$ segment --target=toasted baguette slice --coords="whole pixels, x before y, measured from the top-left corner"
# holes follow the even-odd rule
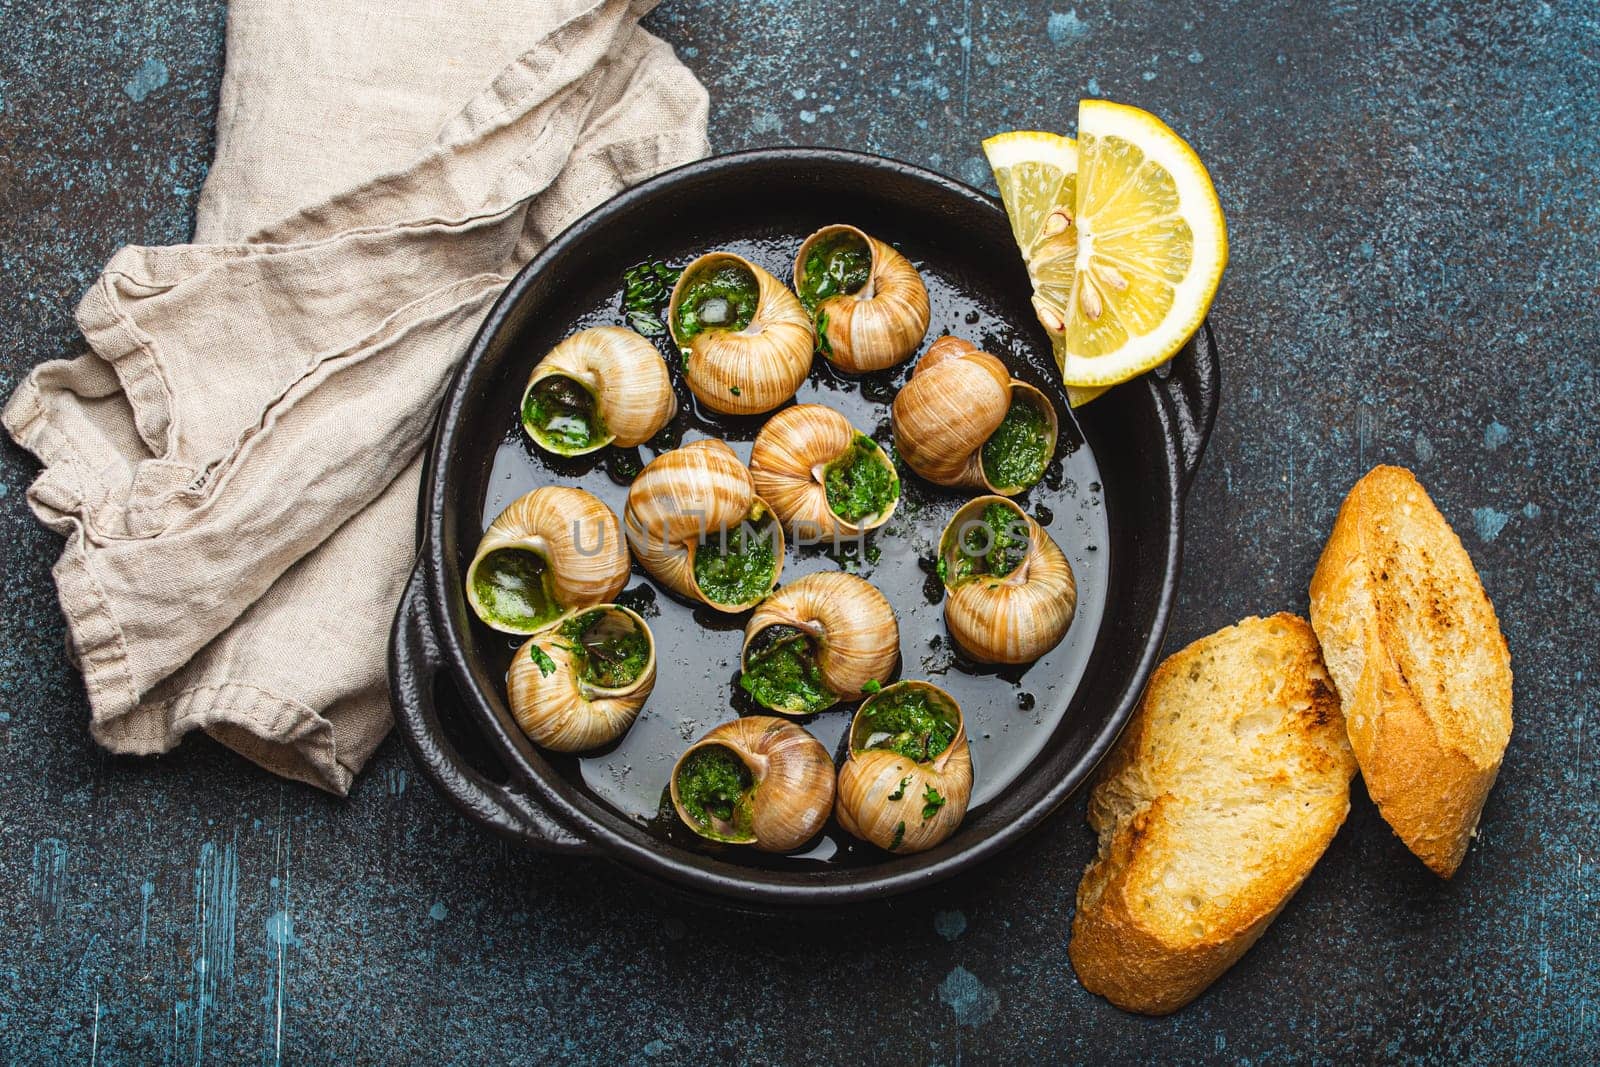
[[[1509,653],[1492,606],[1464,546],[1409,470],[1380,465],[1356,483],[1343,503],[1310,585],[1310,614],[1330,672],[1340,694],[1349,736],[1372,800],[1405,844],[1438,875],[1449,878],[1461,864],[1502,760],[1511,730],[1512,678]]]
[[[1309,624],[1294,615],[1280,614],[1264,619],[1253,617],[1195,642],[1161,663],[1121,741],[1097,777],[1087,818],[1099,835],[1099,851],[1080,883],[1069,954],[1083,986],[1127,1010],[1157,1015],[1173,1011],[1199,995],[1256,941],[1308,875],[1346,817],[1355,762],[1343,730],[1338,704]]]

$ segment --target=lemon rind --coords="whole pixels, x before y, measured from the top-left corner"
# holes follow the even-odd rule
[[[1190,313],[1167,317],[1153,333],[1131,338],[1121,349],[1110,355],[1088,357],[1062,352],[1061,372],[1064,384],[1081,390],[1117,384],[1154,369],[1184,347],[1201,326],[1212,303],[1228,260],[1226,225],[1210,174],[1192,148],[1156,116],[1135,107],[1102,100],[1085,100],[1080,103],[1079,131],[1127,137],[1131,131],[1150,136],[1128,137],[1172,175],[1179,195],[1180,212],[1194,235],[1194,259],[1184,279],[1174,287],[1173,307],[1191,307]]]
[[[998,134],[984,140],[982,147],[992,170],[1015,166],[1020,163],[1036,162],[1058,166],[1065,170],[1076,171],[1077,163],[1076,140],[1061,135],[1038,130],[1017,130]],[[1049,149],[1043,153],[1031,151],[1028,146]]]

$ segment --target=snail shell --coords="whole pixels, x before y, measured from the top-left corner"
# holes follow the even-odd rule
[[[772,410],[791,398],[810,372],[815,339],[812,321],[793,293],[771,274],[742,257],[726,252],[711,252],[693,261],[682,272],[672,291],[667,320],[675,343],[686,354],[685,379],[697,399],[712,411],[743,416]],[[689,290],[705,273],[729,267],[747,271],[757,291],[754,314],[742,330],[707,328],[685,338],[680,327],[680,309]]]
[[[533,368],[521,404],[523,428],[536,445],[557,455],[576,456],[593,452],[613,443],[632,448],[651,438],[675,416],[678,408],[666,364],[653,344],[635,332],[621,327],[605,326],[579,331],[558,344]],[[547,422],[535,417],[536,404],[547,403],[553,412]]]
[[[949,335],[938,338],[916,364],[912,377],[896,396],[891,409],[896,448],[911,470],[935,484],[956,487],[980,487],[1002,495],[1013,496],[1030,487],[1043,472],[1043,464],[1026,484],[995,484],[983,457],[984,445],[994,436],[1014,404],[1026,404],[1038,412],[1042,425],[1039,443],[1045,463],[1053,455],[1059,431],[1054,404],[1036,387],[1012,379],[1003,362],[964,340]]]
[[[674,767],[670,782],[671,801],[682,822],[698,835],[714,841],[749,845],[766,852],[790,852],[819,833],[834,805],[835,786],[834,767],[825,747],[803,728],[785,720],[767,716],[749,716],[716,726],[682,755]],[[702,804],[705,820],[698,819],[688,781],[692,777],[697,754],[710,749],[731,755],[743,769],[743,786],[726,819]]]
[[[756,494],[750,472],[726,444],[718,440],[701,440],[658,456],[640,472],[630,487],[623,518],[627,538],[642,565],[652,576],[680,595],[701,601],[718,610],[735,614],[754,605],[776,585],[783,564],[783,535],[767,504]],[[703,588],[696,575],[695,559],[703,542],[720,543],[721,536],[746,524],[751,536],[771,537],[773,561],[771,580],[764,587],[734,601],[721,601]]]
[[[626,585],[630,569],[629,552],[614,514],[597,498],[581,489],[556,486],[539,488],[513,501],[487,529],[467,570],[465,584],[468,603],[481,620],[494,629],[513,634],[531,634],[569,610],[611,601]]]
[[[789,407],[772,417],[758,434],[752,448],[750,468],[757,494],[767,501],[786,529],[814,537],[833,535],[853,536],[882,526],[892,516],[901,493],[893,462],[881,447],[855,429],[843,415],[822,405],[806,404]],[[877,511],[855,515],[848,506],[836,512],[829,495],[829,474],[846,479],[857,461],[874,464],[888,474],[888,503]],[[840,488],[848,494],[849,484],[841,484]]]
[[[520,726],[535,743],[558,752],[583,752],[609,744],[628,730],[654,687],[656,675],[656,652],[652,633],[642,617],[620,605],[607,604],[571,613],[532,636],[514,655],[507,677],[509,707]],[[637,651],[629,646],[641,640],[644,663],[631,667],[605,658],[607,653],[627,655]]]
[[[842,828],[853,835],[897,854],[920,852],[939,844],[953,833],[963,820],[971,795],[974,771],[960,707],[948,693],[928,682],[901,681],[864,701],[852,722],[849,738],[850,755],[840,770],[835,811]],[[942,752],[922,761],[888,748],[871,748],[873,708],[909,692],[920,693],[954,729],[954,736]]]
[[[1075,615],[1077,591],[1070,563],[1048,533],[1013,501],[997,496],[980,496],[958,510],[940,537],[940,573],[946,587],[945,620],[952,638],[965,653],[982,662],[1012,664],[1030,663],[1062,641]],[[1026,530],[1027,545],[1014,569],[1002,576],[986,573],[965,573],[974,557],[963,551],[963,539],[969,532],[984,542],[970,547],[985,551],[995,547],[994,533],[982,518],[991,506],[1005,510],[1009,522]]]
[[[865,284],[854,292],[831,295],[820,300],[812,310],[817,320],[820,352],[837,368],[851,374],[887,369],[907,359],[921,343],[929,326],[930,306],[927,290],[917,269],[894,248],[850,225],[830,225],[816,231],[801,245],[794,266],[795,292],[805,294],[807,287],[807,260],[817,245],[852,235],[864,244],[871,260]]]
[[[741,661],[741,684],[761,705],[785,714],[811,714],[844,700],[859,698],[868,682],[887,683],[899,660],[899,630],[893,608],[881,592],[861,578],[834,570],[809,574],[781,588],[760,603],[746,626]],[[749,683],[753,655],[760,656],[761,635],[775,627],[791,628],[805,637],[804,659],[815,668],[816,677],[811,688],[822,691],[815,701],[764,699],[759,684]]]

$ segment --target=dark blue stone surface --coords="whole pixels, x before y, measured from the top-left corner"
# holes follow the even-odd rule
[[[1411,465],[1462,535],[1499,610],[1516,668],[1516,732],[1471,855],[1453,883],[1439,883],[1397,843],[1358,786],[1350,819],[1320,866],[1261,942],[1199,1002],[1168,1020],[1124,1016],[1077,986],[1064,950],[1077,880],[1093,849],[1080,797],[1022,846],[973,877],[872,915],[811,924],[727,916],[664,902],[604,865],[519,855],[477,832],[419,781],[398,741],[387,742],[347,802],[275,780],[202,738],[159,760],[108,758],[88,740],[83,689],[67,661],[48,571],[59,545],[25,510],[34,462],[8,442],[0,453],[5,576],[0,635],[0,1058],[22,1062],[490,1062],[864,1059],[890,1065],[979,1060],[1593,1062],[1600,1056],[1597,671],[1600,352],[1600,34],[1593,3],[886,3],[726,4],[669,0],[649,19],[710,86],[716,149],[797,142],[865,147],[988,185],[977,142],[1005,127],[1071,128],[1076,98],[1094,93],[1154,109],[1189,138],[1212,170],[1232,226],[1232,262],[1213,316],[1226,357],[1223,413],[1191,502],[1188,560],[1171,648],[1249,613],[1305,609],[1307,579],[1342,492],[1374,462]],[[119,244],[184,241],[211,148],[225,12],[219,0],[0,3],[0,395],[34,364],[78,349],[70,312],[83,289]]]

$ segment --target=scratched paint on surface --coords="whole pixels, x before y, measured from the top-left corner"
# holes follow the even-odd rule
[[[1517,730],[1466,866],[1445,886],[1409,858],[1358,787],[1347,824],[1310,879],[1257,946],[1199,1002],[1169,1020],[1132,1020],[1081,990],[1064,953],[1078,876],[1094,849],[1081,794],[1026,843],[976,874],[876,912],[777,922],[689,907],[592,862],[521,854],[476,831],[437,797],[397,743],[385,745],[347,803],[279,783],[199,737],[162,759],[108,758],[94,749],[48,578],[61,541],[29,516],[24,494],[37,466],[8,443],[0,451],[0,534],[7,547],[0,629],[0,868],[9,880],[0,963],[0,1061],[30,1063],[439,1063],[723,1060],[741,1050],[780,1063],[891,1046],[904,1062],[1283,1062],[1310,1040],[1327,1060],[1591,1062],[1600,1058],[1600,973],[1592,947],[1600,893],[1590,828],[1600,821],[1595,577],[1600,324],[1573,311],[1593,289],[1600,211],[1595,114],[1600,108],[1600,32],[1589,4],[1356,3],[1331,16],[1308,4],[919,3],[723,5],[666,0],[648,20],[708,83],[716,150],[795,142],[857,147],[911,160],[987,188],[978,138],[1003,128],[1072,129],[1074,100],[1085,93],[1149,106],[1190,139],[1212,170],[1231,224],[1232,260],[1213,318],[1225,352],[1223,414],[1190,498],[1185,569],[1169,648],[1256,611],[1305,608],[1305,584],[1342,494],[1374,462],[1412,465],[1469,548],[1504,624],[1516,666]],[[211,150],[226,11],[221,0],[10,7],[0,69],[0,393],[43,359],[76,353],[72,307],[119,244],[184,242]],[[233,879],[231,980],[219,955],[227,878]],[[136,103],[127,86],[157,56],[168,76]],[[1052,40],[1050,16],[1072,12],[1084,31]],[[901,993],[891,1015],[860,994],[876,987]],[[712,713],[683,709],[691,737]],[[1473,509],[1499,525],[1486,540]]]
[[[140,890],[141,902],[138,944],[140,948],[145,948],[148,942],[150,905],[153,898],[155,890],[153,883],[147,880],[141,883]]]
[[[235,845],[231,843],[221,847],[207,841],[201,848],[194,878],[195,933],[196,954],[190,1000],[193,1044],[197,1061],[203,1058],[207,1010],[232,990],[238,895],[238,865]]]
[[[59,915],[62,907],[66,883],[68,852],[65,842],[55,838],[45,838],[34,845],[29,888],[42,916],[53,918]]]

